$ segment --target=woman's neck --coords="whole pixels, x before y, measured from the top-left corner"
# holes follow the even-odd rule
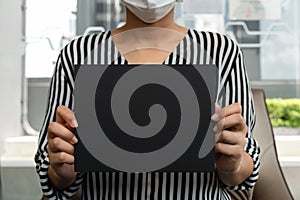
[[[180,26],[174,22],[174,8],[164,17],[158,21],[150,24],[148,23],[146,23],[133,14],[127,7],[126,10],[126,24],[123,26],[119,28],[112,31],[112,35],[117,34],[121,32],[131,30],[137,28],[147,28],[151,27],[171,29],[172,30],[177,31],[183,34],[186,34],[187,30],[187,28]]]
[[[174,21],[174,8],[164,17],[160,20],[154,23],[149,24],[144,22],[137,17],[128,9],[126,9],[127,13],[127,22],[124,26],[117,29],[111,31],[112,38],[121,55],[125,57],[127,61],[131,64],[161,64],[171,53],[185,36],[188,30],[187,28],[177,25]]]

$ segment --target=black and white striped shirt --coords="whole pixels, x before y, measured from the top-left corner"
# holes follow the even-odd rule
[[[108,172],[98,173],[78,173],[76,181],[69,187],[63,190],[59,191],[53,188],[47,174],[49,164],[49,160],[47,152],[47,128],[49,123],[55,120],[55,114],[57,106],[64,105],[72,109],[74,105],[73,88],[74,90],[74,66],[77,64],[84,64],[86,56],[93,52],[93,60],[88,62],[95,62],[98,64],[107,64],[112,63],[124,65],[129,64],[117,49],[113,42],[110,30],[99,34],[95,34],[77,38],[70,43],[61,51],[51,83],[49,95],[49,100],[45,118],[39,137],[39,145],[37,153],[35,157],[37,173],[38,173],[44,195],[51,199],[67,199],[76,193],[79,187],[82,186],[82,199],[121,200],[194,200],[204,199],[207,200],[230,199],[225,186],[220,182],[216,173],[177,173],[173,172],[137,173]],[[225,96],[219,96],[219,100],[223,106],[238,102],[242,105],[243,110],[242,114],[249,128],[245,150],[254,159],[254,169],[252,175],[241,184],[229,189],[244,190],[249,189],[253,187],[258,178],[259,160],[258,161],[259,149],[256,140],[252,138],[251,132],[254,126],[255,120],[254,107],[250,88],[246,71],[244,65],[242,52],[232,40],[225,36],[217,33],[205,32],[200,32],[190,29],[184,38],[165,61],[164,64],[215,64],[219,70],[219,88],[225,89]],[[200,49],[204,49],[211,59],[204,55]]]

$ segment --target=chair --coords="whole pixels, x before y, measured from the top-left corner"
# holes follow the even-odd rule
[[[258,141],[261,150],[260,157],[261,166],[260,167],[260,177],[255,186],[253,190],[253,200],[292,200],[294,199],[290,191],[286,181],[283,174],[281,167],[278,160],[273,131],[271,124],[267,107],[265,101],[265,95],[263,89],[252,89],[253,94],[256,114],[256,123],[255,127],[253,131],[253,137]]]

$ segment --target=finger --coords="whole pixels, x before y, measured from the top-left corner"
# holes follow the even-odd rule
[[[231,104],[221,109],[221,110],[221,112],[227,113],[226,114],[225,116],[229,116],[236,113],[241,114],[242,114],[242,108],[240,104],[238,103],[235,103]],[[224,111],[222,111],[222,110],[226,110]]]
[[[215,110],[216,114],[220,109],[221,111],[221,106],[219,104],[215,103]]]
[[[240,115],[242,114],[233,114],[231,115],[226,117],[218,121],[214,128],[213,127],[213,131],[217,133],[222,131],[223,130],[228,130],[236,132],[240,131],[247,134],[248,128],[246,124],[245,119]]]
[[[61,124],[67,124],[73,128],[74,128],[78,127],[78,123],[76,119],[73,111],[68,108],[64,106],[58,106],[56,112],[56,122],[60,123]]]
[[[245,147],[246,141],[245,137],[238,134],[233,134],[232,132],[228,131],[222,131],[219,136],[218,141],[217,139],[217,143],[223,143],[233,145],[240,145],[243,149],[244,145]]]
[[[226,116],[226,109],[223,108],[223,110],[220,105],[216,104],[215,105],[215,112],[212,116],[211,119],[214,121],[218,121]]]
[[[222,143],[217,143],[215,146],[215,152],[216,154],[220,154],[231,157],[236,157],[236,158],[241,156],[243,151],[244,151],[242,147],[238,145],[234,145]]]
[[[58,137],[72,144],[74,144],[78,142],[78,140],[72,132],[67,128],[61,124],[60,124],[56,122],[51,122],[48,127],[48,141],[53,138]]]
[[[245,120],[242,116],[241,114],[234,114],[225,118],[223,125],[223,129],[225,130],[226,129],[235,132],[239,132],[239,131],[245,134],[248,132],[248,128],[246,124]]]
[[[212,116],[212,120],[214,121],[218,121],[225,117],[229,116],[233,114],[237,113],[241,114],[242,112],[242,108],[240,104],[238,103],[233,103],[235,104],[231,104],[225,107],[220,109]]]
[[[75,159],[74,156],[69,154],[65,152],[56,152],[58,153],[49,154],[49,159],[51,163],[52,164],[56,165],[67,164],[74,164]]]
[[[60,138],[57,137],[49,141],[48,146],[48,150],[50,150],[50,151],[55,153],[58,152],[65,152],[72,155],[74,154],[74,146],[71,144],[65,141]]]
[[[225,118],[224,118],[220,120],[215,124],[215,126],[213,127],[213,131],[216,133],[220,133],[223,129],[224,131]]]

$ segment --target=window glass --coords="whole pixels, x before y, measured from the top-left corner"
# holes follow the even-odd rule
[[[244,55],[247,68],[252,87],[261,88],[265,90],[267,97],[272,98],[276,97],[285,98],[300,98],[300,61],[299,57],[300,23],[298,11],[300,8],[300,3],[296,0],[234,0],[212,1],[200,0],[196,2],[192,0],[185,0],[183,4],[179,4],[176,9],[176,19],[178,23],[199,30],[217,31],[226,34],[239,43]]]
[[[76,0],[27,0],[26,3],[26,36],[25,35],[26,43],[26,53],[25,60],[26,72],[26,77],[30,78],[35,77],[50,77],[53,72],[54,65],[56,61],[59,51],[71,38],[75,36],[76,28],[76,17],[75,13],[76,9]]]

